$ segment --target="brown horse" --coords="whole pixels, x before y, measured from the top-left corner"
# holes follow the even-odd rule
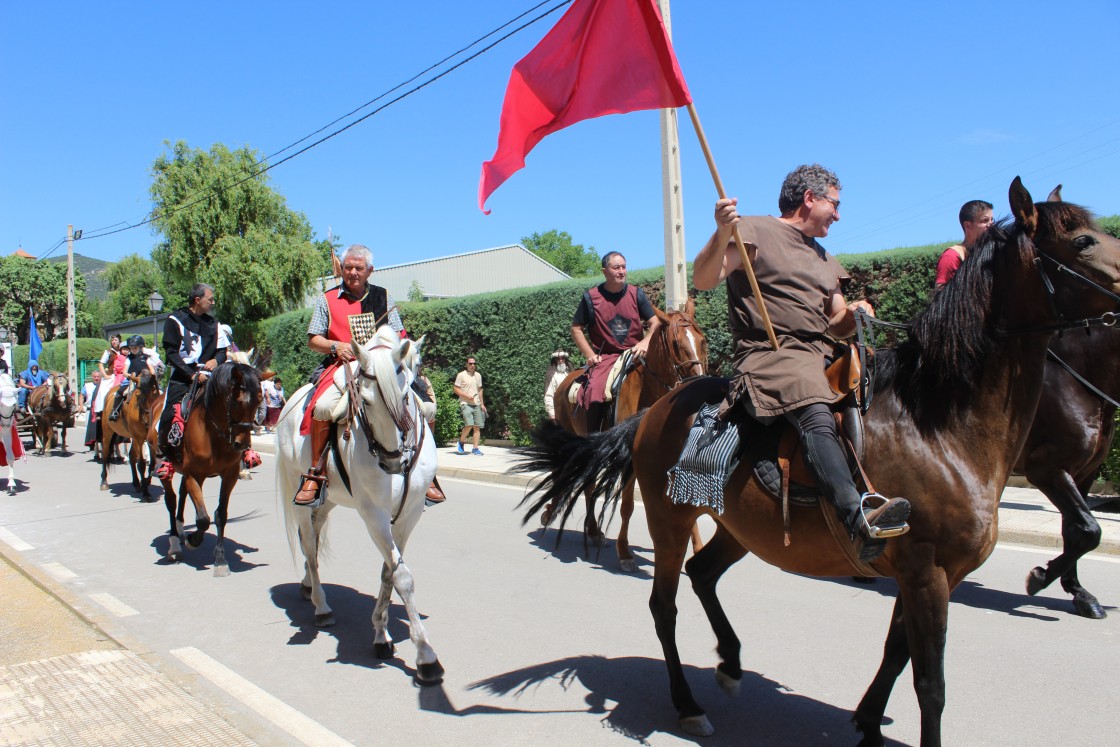
[[[106,397],[101,417],[102,438],[101,454],[110,454],[114,443],[130,439],[129,462],[132,474],[132,483],[134,491],[139,494],[142,502],[156,502],[156,498],[150,496],[150,488],[154,460],[145,460],[144,448],[152,422],[152,405],[160,393],[158,383],[148,370],[138,374],[128,375],[136,386],[122,407],[118,420],[112,422],[109,418],[120,391],[115,386]],[[102,459],[101,481],[100,490],[109,490],[107,477],[111,459]]]
[[[1062,515],[1063,552],[1043,567],[1033,568],[1026,581],[1027,593],[1034,595],[1060,577],[1063,589],[1072,595],[1075,611],[1085,617],[1100,619],[1107,616],[1096,597],[1081,586],[1077,572],[1077,561],[1099,545],[1102,529],[1086,503],[1090,488],[1111,447],[1115,430],[1116,403],[1120,400],[1120,332],[1113,326],[1101,329],[1076,330],[1054,338],[1051,342],[1045,368],[1043,389],[1035,419],[1016,468],[1049,498]],[[1061,202],[1060,185],[1050,194],[1049,201]]]
[[[1029,432],[1042,387],[1047,344],[1063,319],[1086,319],[1112,311],[1116,304],[1104,294],[1088,292],[1061,270],[1073,269],[1113,292],[1120,290],[1120,242],[1098,230],[1086,209],[1064,203],[1034,203],[1017,177],[1009,189],[1014,225],[997,224],[914,324],[911,339],[876,356],[874,397],[866,417],[867,471],[883,494],[906,496],[912,503],[909,534],[889,540],[884,554],[871,565],[881,575],[895,577],[899,588],[880,668],[853,716],[864,745],[884,745],[881,725],[894,681],[910,661],[921,714],[921,745],[940,745],[945,692],[944,655],[950,592],[993,551],[997,535],[996,520],[999,497]],[[676,595],[690,529],[700,514],[710,514],[718,526],[714,537],[685,567],[717,638],[717,680],[726,691],[736,693],[741,679],[740,644],[719,602],[715,586],[724,572],[750,551],[791,573],[848,577],[854,570],[819,509],[791,507],[792,544],[784,544],[782,508],[756,483],[750,463],[735,470],[726,486],[724,513],[668,501],[666,468],[680,453],[695,412],[704,402],[719,402],[727,388],[723,380],[703,379],[683,386],[618,428],[581,439],[546,423],[527,467],[550,469],[527,511],[526,519],[552,498],[569,514],[576,495],[589,479],[612,500],[631,469],[637,471],[655,551],[655,574],[650,606],[669,672],[671,697],[685,732],[708,735],[713,729],[686,682],[675,639]]]
[[[60,427],[61,435],[62,453],[67,454],[66,434],[68,428],[73,426],[76,407],[67,376],[58,373],[52,373],[50,381],[36,387],[28,396],[28,408],[35,418],[32,429],[34,443],[37,445],[37,455],[43,455],[53,448],[55,426]]]
[[[615,422],[621,422],[657,401],[687,378],[707,374],[708,350],[706,337],[695,322],[695,302],[690,298],[684,309],[665,312],[658,308],[653,309],[662,323],[650,341],[647,358],[623,380],[615,409]],[[569,400],[570,389],[587,368],[580,368],[569,374],[556,390],[554,401],[557,422],[568,431],[587,436],[587,423],[584,410],[571,404]],[[628,544],[628,526],[634,510],[634,481],[630,480],[624,488],[620,506],[621,526],[616,544],[620,567],[624,572],[635,572],[638,567]],[[595,513],[595,499],[589,489],[586,494],[585,532],[592,543],[600,544],[605,540]],[[541,522],[547,525],[552,519],[551,512],[544,511]],[[694,547],[698,552],[700,545],[699,532],[693,532]],[[603,427],[609,427],[613,422],[607,422]]]
[[[202,485],[208,477],[221,477],[219,501],[214,519],[217,535],[214,558],[214,576],[229,576],[224,549],[224,533],[231,493],[238,480],[244,452],[250,448],[252,429],[261,397],[260,379],[254,367],[241,363],[227,362],[218,366],[202,387],[189,412],[181,447],[169,457],[176,471],[182,475],[178,496],[173,487],[173,479],[161,479],[170,520],[170,542],[168,558],[177,562],[183,559],[182,541],[192,550],[200,547],[211,522],[204,500]],[[195,507],[195,531],[184,536],[184,513],[188,495]]]

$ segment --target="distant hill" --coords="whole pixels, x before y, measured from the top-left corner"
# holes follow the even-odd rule
[[[108,293],[108,286],[105,276],[105,272],[112,263],[74,253],[74,259],[75,269],[82,274],[86,281],[87,287],[86,293],[88,297],[101,301],[106,300]],[[60,262],[65,263],[67,259],[66,255],[49,257],[46,261],[51,262]]]

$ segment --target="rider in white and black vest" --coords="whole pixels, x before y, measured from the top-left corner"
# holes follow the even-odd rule
[[[158,428],[160,451],[165,455],[179,447],[183,435],[177,427],[173,433],[174,405],[182,401],[195,378],[203,382],[217,366],[225,362],[230,340],[220,331],[218,321],[210,314],[215,302],[213,287],[199,282],[193,286],[188,296],[188,306],[174,311],[165,322],[163,337],[166,361],[171,370],[165,401]],[[157,477],[161,478],[170,468],[169,462],[164,461],[157,467]]]

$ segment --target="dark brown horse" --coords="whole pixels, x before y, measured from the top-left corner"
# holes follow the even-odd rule
[[[170,520],[169,560],[180,561],[183,556],[182,542],[194,550],[200,546],[211,522],[204,500],[202,486],[207,477],[219,477],[221,481],[218,506],[214,518],[217,534],[214,558],[214,576],[229,576],[229,570],[224,551],[224,532],[231,493],[239,478],[243,454],[251,445],[251,434],[261,395],[259,376],[253,367],[242,363],[227,362],[218,366],[207,380],[189,412],[181,447],[171,458],[175,471],[181,474],[179,494],[173,488],[173,478],[161,480]],[[184,536],[184,514],[188,495],[195,508],[195,531]]]
[[[1051,341],[1045,369],[1043,389],[1035,419],[1016,468],[1050,499],[1062,516],[1063,552],[1044,567],[1035,567],[1027,577],[1027,592],[1034,595],[1060,577],[1063,589],[1072,595],[1074,608],[1079,615],[1095,619],[1105,618],[1106,614],[1095,596],[1081,586],[1077,571],[1077,561],[1099,545],[1102,529],[1086,503],[1090,488],[1111,447],[1115,429],[1116,402],[1120,400],[1120,331],[1114,326],[1069,331]],[[1060,185],[1050,194],[1049,201],[1060,202]],[[1085,285],[1082,292],[1093,293],[1091,287]]]
[[[1056,267],[1060,264],[1087,276],[1114,293],[1120,289],[1120,242],[1099,231],[1086,210],[1066,203],[1034,203],[1017,177],[1009,192],[1014,225],[998,224],[970,254],[956,276],[915,321],[911,339],[877,355],[874,397],[866,417],[867,471],[883,494],[906,496],[912,503],[909,534],[889,540],[884,554],[871,565],[881,575],[895,577],[899,588],[879,670],[853,716],[865,745],[884,745],[881,725],[894,681],[911,662],[921,715],[921,745],[940,745],[945,692],[944,655],[950,594],[995,548],[998,498],[1028,435],[1040,394],[1047,345],[1059,320],[1099,319],[1116,305],[1105,295],[1087,292]],[[756,483],[749,463],[734,472],[725,489],[725,512],[671,503],[666,494],[666,467],[677,459],[698,406],[722,399],[727,382],[705,378],[678,388],[642,414],[607,432],[580,439],[546,423],[528,468],[547,466],[550,473],[531,500],[526,519],[552,498],[566,517],[588,479],[613,500],[631,468],[637,473],[655,551],[655,573],[650,605],[669,671],[671,696],[683,729],[691,734],[711,734],[712,727],[687,685],[675,639],[676,597],[690,529],[700,514],[709,513],[718,525],[714,537],[685,567],[717,637],[717,680],[727,692],[736,692],[741,679],[740,644],[719,602],[715,586],[724,572],[749,551],[790,572],[825,576],[851,576],[853,567],[827,527],[821,509],[792,507],[792,544],[784,544],[782,508]]]
[[[658,308],[654,309],[661,323],[650,342],[646,359],[623,380],[615,410],[615,422],[620,422],[653,404],[687,378],[707,374],[708,350],[706,337],[696,323],[694,301],[689,299],[684,309],[665,312]],[[579,368],[572,372],[557,389],[554,399],[557,422],[569,431],[582,435],[587,435],[586,411],[572,405],[569,400],[570,389],[587,368]],[[621,526],[616,544],[620,567],[625,572],[634,572],[638,569],[628,543],[628,526],[634,510],[634,481],[630,480],[624,488],[620,504]],[[596,544],[603,543],[603,533],[595,514],[595,500],[589,490],[586,495],[585,531],[590,541]],[[550,512],[544,511],[541,522],[547,525],[551,520]],[[700,538],[698,531],[694,535],[694,546],[699,550]]]
[[[145,459],[144,449],[153,420],[152,407],[160,392],[158,383],[149,371],[145,370],[138,375],[134,374],[128,376],[136,386],[122,407],[119,418],[113,422],[109,417],[120,394],[116,387],[106,396],[101,418],[102,443],[101,454],[111,454],[113,445],[130,439],[129,458],[133,488],[143,502],[154,502],[158,499],[150,497],[150,489],[154,459]],[[109,490],[107,478],[112,459],[102,459],[101,490]]]
[[[67,454],[66,434],[68,428],[74,426],[74,414],[77,408],[66,376],[59,373],[53,373],[49,382],[37,386],[28,396],[28,408],[35,418],[32,429],[34,442],[37,446],[37,455],[44,455],[53,449],[55,427],[60,427],[61,434],[62,454]]]

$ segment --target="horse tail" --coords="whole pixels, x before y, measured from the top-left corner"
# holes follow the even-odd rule
[[[595,498],[604,497],[603,515],[617,503],[622,491],[633,474],[632,449],[636,433],[646,411],[642,411],[609,430],[585,436],[574,434],[551,420],[546,421],[531,434],[535,445],[518,450],[520,457],[516,472],[544,472],[544,476],[517,506],[528,505],[522,522],[523,526],[547,505],[552,504],[551,515],[560,517],[561,532],[579,497],[585,490],[590,490]]]

